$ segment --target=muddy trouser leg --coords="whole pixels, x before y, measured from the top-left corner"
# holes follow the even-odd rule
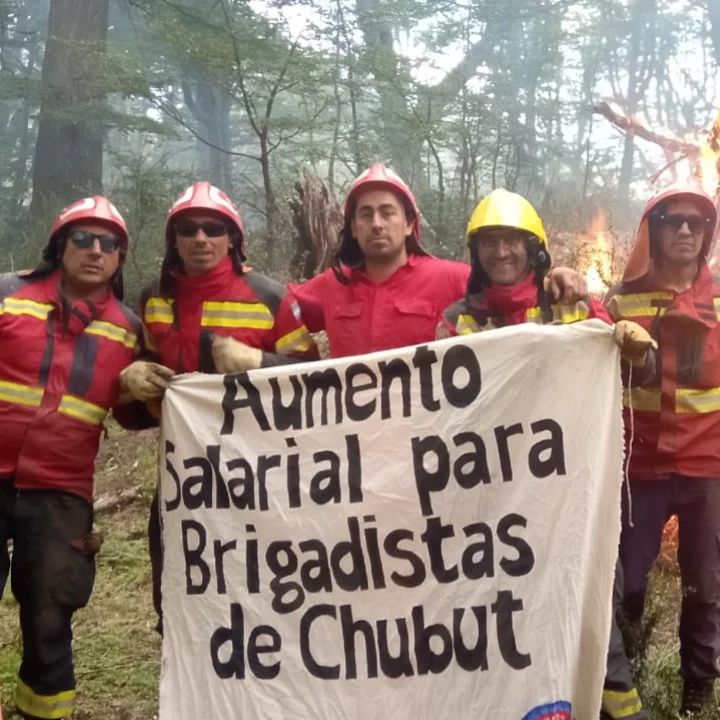
[[[80,497],[56,491],[19,491],[16,498],[16,526],[11,579],[13,592],[20,606],[20,621],[23,643],[23,652],[15,698],[17,709],[27,718],[64,718],[72,714],[75,700],[75,682],[72,649],[72,617],[75,610],[86,605],[92,592],[95,570],[93,554],[85,551],[81,542],[92,530],[92,505]]]
[[[682,580],[682,599],[680,625],[680,647],[681,673],[683,677],[695,680],[711,680],[718,676],[718,660],[720,656],[720,479],[675,476],[676,487],[674,510],[678,513],[679,527],[678,558]]]
[[[622,606],[624,619],[629,623],[639,623],[642,618],[649,574],[660,549],[664,525],[670,515],[670,501],[672,485],[670,477],[645,481],[630,482],[632,501],[632,512],[630,517],[626,488],[623,486],[622,520],[622,529],[620,545],[620,560],[622,567],[624,585]]]
[[[157,630],[162,636],[162,625],[163,621],[162,608],[162,594],[161,581],[163,561],[163,552],[160,519],[158,490],[156,488],[150,507],[148,526],[148,542],[151,565],[152,593],[153,604],[158,617]]]
[[[633,681],[629,662],[626,656],[622,635],[618,621],[618,617],[621,612],[623,589],[623,574],[619,558],[616,566],[613,591],[611,629],[607,660],[606,673],[603,690],[602,709],[605,716],[611,718],[621,718],[631,720],[640,720],[648,717],[642,709],[642,705]]]
[[[10,558],[8,548],[8,542],[13,538],[15,494],[15,490],[10,480],[0,479],[0,598],[2,598],[9,573],[10,567]]]

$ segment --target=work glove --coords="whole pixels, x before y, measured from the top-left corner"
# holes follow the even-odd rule
[[[615,324],[614,333],[614,340],[620,349],[622,358],[636,367],[643,367],[646,361],[648,349],[657,349],[657,343],[644,328],[634,322],[625,320],[620,320]]]
[[[551,296],[555,301],[561,304],[572,305],[582,300],[586,300],[588,292],[586,280],[579,274],[570,268],[564,267],[558,267],[551,270],[544,280],[544,288]]]
[[[169,385],[169,381],[175,374],[173,370],[158,363],[143,361],[135,361],[120,373],[120,384],[122,389],[128,392],[137,400],[144,401],[161,398]]]
[[[232,338],[213,335],[211,348],[213,360],[218,373],[231,373],[259,369],[262,365],[262,351]]]

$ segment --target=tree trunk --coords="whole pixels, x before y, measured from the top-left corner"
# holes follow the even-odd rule
[[[707,0],[707,5],[711,28],[711,33],[716,61],[720,67],[720,3],[716,0]]]
[[[31,227],[46,228],[49,220],[61,207],[83,195],[102,192],[103,130],[105,91],[103,84],[108,20],[108,0],[52,0],[49,15],[48,37],[42,69],[42,84],[43,90],[33,172],[33,192],[30,210]]]

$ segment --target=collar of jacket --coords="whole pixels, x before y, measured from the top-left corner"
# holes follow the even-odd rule
[[[538,305],[538,290],[532,273],[519,282],[513,285],[492,285],[483,289],[481,293],[469,296],[468,301],[471,307],[480,310],[488,310],[490,314],[505,317],[521,311],[524,312]]]
[[[392,275],[380,284],[386,283],[396,277],[401,273],[407,272],[422,263],[424,259],[428,255],[409,254],[406,262],[395,270]],[[364,266],[350,270],[350,278],[351,282],[363,282],[373,284],[377,284],[367,273]]]
[[[178,300],[191,297],[206,299],[212,298],[223,299],[226,290],[236,277],[232,264],[232,259],[228,255],[213,269],[199,276],[190,277],[179,272],[175,274],[176,286],[176,293]]]

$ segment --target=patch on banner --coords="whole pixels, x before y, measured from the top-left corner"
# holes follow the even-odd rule
[[[557,702],[536,707],[528,712],[521,720],[571,720],[571,703],[564,701],[557,701]]]

